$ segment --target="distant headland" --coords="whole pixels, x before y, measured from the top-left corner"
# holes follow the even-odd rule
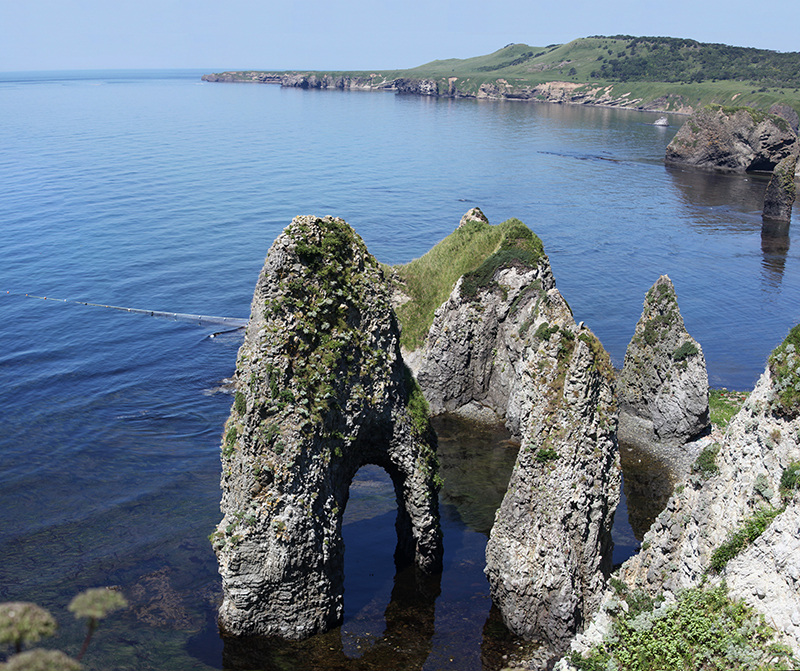
[[[203,75],[203,81],[276,84],[307,89],[386,90],[434,97],[517,100],[606,106],[649,111],[688,114],[708,104],[745,106],[765,110],[778,102],[800,111],[800,53],[702,43],[689,39],[617,35],[580,38],[567,43],[536,47],[523,44],[510,44],[490,54],[471,58],[438,60],[406,70],[361,71],[232,71]]]

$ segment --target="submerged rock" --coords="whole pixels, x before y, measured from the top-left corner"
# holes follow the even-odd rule
[[[510,630],[522,637],[541,640],[552,654],[562,651],[593,611],[611,566],[613,516],[619,499],[620,475],[615,436],[616,414],[612,390],[613,372],[608,355],[591,331],[575,324],[570,308],[557,289],[541,241],[522,223],[514,220],[502,224],[504,235],[497,249],[480,267],[460,278],[447,301],[437,310],[423,350],[419,379],[433,412],[489,410],[493,416],[502,418],[522,442],[508,489],[498,510],[486,552],[486,571],[493,598]]]
[[[792,209],[796,195],[795,174],[797,166],[797,155],[793,154],[785,158],[776,166],[765,193],[763,211],[762,215],[764,219],[781,222],[790,222]]]
[[[680,447],[709,426],[708,383],[705,361],[701,346],[686,331],[671,280],[665,275],[660,277],[646,295],[642,314],[626,352],[623,368],[617,381],[617,396],[619,400],[619,442],[635,445],[666,461],[678,471],[690,464],[696,455],[692,454],[687,458]]]
[[[422,574],[441,571],[442,548],[438,514],[436,444],[424,398],[400,357],[399,331],[383,272],[358,235],[340,218],[296,217],[270,248],[253,296],[251,317],[237,361],[235,402],[228,420],[222,448],[222,520],[212,538],[222,577],[224,598],[219,613],[220,629],[227,635],[265,635],[297,640],[333,627],[342,621],[344,548],[341,527],[352,478],[363,464],[376,464],[387,470],[397,493],[398,560],[414,561]]]
[[[770,171],[783,159],[794,152],[798,141],[796,133],[784,118],[749,108],[727,108],[712,106],[695,111],[681,128],[667,147],[665,160],[668,165],[686,166],[723,172]]]

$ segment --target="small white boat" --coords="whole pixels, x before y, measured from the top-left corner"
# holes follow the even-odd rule
[[[667,117],[663,116],[657,119],[652,125],[657,126],[662,126],[664,127],[669,126],[669,121],[668,123]]]

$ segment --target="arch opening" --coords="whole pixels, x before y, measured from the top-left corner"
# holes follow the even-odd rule
[[[341,631],[343,653],[350,658],[358,658],[376,641],[382,637],[386,629],[385,613],[391,600],[396,574],[401,568],[397,562],[397,549],[399,542],[395,522],[399,511],[394,483],[386,470],[380,466],[368,464],[361,467],[354,476],[350,485],[348,501],[342,519],[342,538],[345,546],[344,563],[344,616]]]

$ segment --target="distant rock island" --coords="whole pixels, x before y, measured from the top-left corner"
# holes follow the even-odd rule
[[[524,44],[510,44],[490,54],[471,58],[437,60],[408,70],[335,72],[331,71],[301,72],[233,71],[204,75],[202,79],[209,82],[242,82],[276,84],[289,87],[355,90],[385,90],[436,97],[522,100],[561,103],[598,105],[652,111],[688,114],[708,104],[747,106],[766,111],[776,103],[795,111],[800,110],[800,52],[782,53],[766,50],[705,43],[679,38],[617,35],[580,38],[568,43],[534,47]]]

